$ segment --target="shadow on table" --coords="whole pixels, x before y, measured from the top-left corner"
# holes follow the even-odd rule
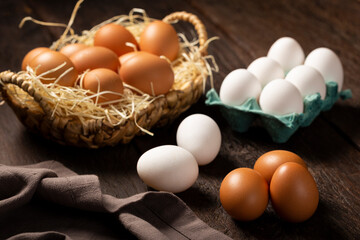
[[[335,226],[333,219],[328,218],[330,210],[324,201],[320,201],[317,209],[314,215],[307,221],[300,223],[291,223],[283,220],[278,217],[272,208],[270,203],[265,213],[259,218],[254,221],[246,222],[235,221],[237,227],[247,235],[250,235],[260,239],[349,239],[350,236],[342,229],[341,224]]]

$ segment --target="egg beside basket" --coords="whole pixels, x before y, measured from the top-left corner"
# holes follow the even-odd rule
[[[260,118],[262,126],[264,127],[271,137],[274,142],[279,143],[284,143],[296,132],[299,127],[304,127],[309,126],[316,117],[323,111],[331,109],[335,102],[340,98],[344,100],[352,97],[351,90],[345,90],[338,92],[338,86],[336,82],[326,82],[326,96],[324,100],[322,100],[320,94],[309,95],[304,98],[304,112],[299,114],[295,113],[280,116],[266,113],[263,112],[255,98],[249,98],[246,102],[239,106],[235,106],[224,104],[220,99],[215,89],[209,90],[206,95],[207,97],[206,104],[212,106],[219,106],[222,114],[233,130],[242,133],[247,131],[256,118]]]
[[[77,99],[70,107],[61,108],[64,102],[69,100],[67,94],[69,88],[60,89],[52,93],[52,87],[45,86],[34,80],[32,74],[26,71],[16,73],[9,71],[0,72],[0,88],[1,96],[13,110],[19,119],[28,129],[56,142],[61,144],[82,147],[97,148],[105,146],[113,146],[119,143],[127,143],[137,135],[148,133],[151,128],[164,126],[172,121],[199,99],[203,92],[205,82],[212,70],[207,61],[207,33],[205,27],[196,15],[185,12],[175,12],[162,19],[168,23],[175,23],[180,20],[191,23],[195,29],[199,40],[190,43],[182,34],[177,34],[182,38],[180,51],[177,58],[171,63],[175,74],[175,83],[168,93],[156,97],[148,96],[140,101],[126,103],[129,109],[119,109],[115,106],[105,107],[94,107],[98,112],[88,114],[89,109],[84,109],[80,106],[82,101]],[[61,38],[50,47],[57,51],[59,46],[74,42],[91,44],[94,30],[108,23],[121,24],[137,37],[140,33],[138,29],[143,29],[146,25],[154,20],[147,17],[145,11],[141,17],[133,11],[128,15],[117,16],[96,26],[92,30],[82,32],[81,36]]]

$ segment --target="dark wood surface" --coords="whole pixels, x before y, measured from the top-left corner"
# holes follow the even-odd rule
[[[214,56],[220,69],[219,73],[215,73],[215,89],[219,90],[222,80],[230,71],[247,66],[252,60],[266,54],[269,47],[277,39],[283,36],[290,36],[298,40],[307,55],[312,49],[323,46],[330,48],[338,54],[343,64],[345,77],[343,89],[352,89],[353,98],[345,101],[338,101],[330,111],[322,113],[309,127],[299,129],[286,144],[274,144],[263,128],[255,124],[247,133],[239,134],[232,131],[216,109],[205,106],[204,97],[172,124],[161,129],[154,130],[155,137],[146,136],[138,137],[126,145],[120,145],[96,150],[80,149],[58,145],[26,131],[7,104],[0,107],[0,163],[10,165],[25,165],[51,159],[59,161],[79,174],[95,174],[99,176],[104,192],[120,198],[149,190],[136,174],[136,163],[141,154],[153,147],[165,144],[175,144],[176,129],[182,119],[193,113],[204,113],[215,119],[221,128],[223,140],[220,153],[213,163],[200,168],[200,175],[194,186],[185,192],[178,194],[198,216],[210,226],[235,239],[360,239],[360,123],[360,2],[355,0],[333,1],[232,1],[228,0],[216,1],[142,1],[138,0],[124,1],[107,0],[97,1],[86,0],[82,5],[74,24],[75,31],[79,32],[113,16],[128,13],[133,7],[144,8],[149,16],[160,19],[172,12],[185,10],[195,14],[204,22],[210,37],[219,36],[220,40],[213,42],[209,48],[209,53]],[[293,224],[282,221],[275,213],[270,205],[260,218],[251,222],[236,222],[227,215],[221,206],[218,193],[221,182],[225,175],[236,167],[252,167],[257,158],[264,153],[276,149],[283,149],[294,151],[304,159],[316,181],[320,192],[320,201],[317,211],[311,219],[303,223]],[[1,0],[0,5],[0,71],[9,70],[18,71],[24,54],[34,47],[41,46],[48,46],[59,37],[63,29],[43,27],[28,22],[21,30],[17,26],[22,18],[29,15],[40,20],[67,23],[76,1],[14,0]]]

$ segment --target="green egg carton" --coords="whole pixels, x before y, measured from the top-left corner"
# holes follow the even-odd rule
[[[234,130],[241,133],[248,130],[255,118],[260,117],[262,124],[269,134],[274,142],[279,143],[284,143],[294,134],[299,127],[305,127],[310,125],[315,118],[319,115],[321,111],[326,111],[332,108],[335,102],[340,98],[344,100],[352,97],[352,93],[349,89],[339,92],[337,91],[338,87],[337,82],[327,82],[326,85],[327,90],[325,99],[322,100],[319,93],[307,96],[304,99],[304,112],[300,114],[294,113],[283,115],[275,115],[264,113],[261,109],[256,99],[252,98],[248,99],[245,103],[239,106],[235,106],[224,104],[220,99],[215,89],[209,90],[206,95],[207,98],[205,103],[211,106],[216,105],[220,107],[220,111],[231,127]]]

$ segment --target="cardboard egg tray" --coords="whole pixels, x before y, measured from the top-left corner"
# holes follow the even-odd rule
[[[248,99],[245,103],[239,106],[235,106],[224,104],[220,99],[215,89],[209,90],[206,95],[207,98],[205,103],[210,106],[219,106],[222,114],[233,130],[241,133],[247,131],[255,119],[259,117],[263,126],[270,135],[273,141],[277,143],[284,143],[294,134],[299,127],[304,127],[309,126],[316,117],[323,111],[330,110],[336,101],[340,98],[344,100],[352,97],[352,93],[349,89],[338,92],[337,89],[338,87],[336,82],[326,82],[326,96],[324,100],[321,99],[320,94],[309,95],[304,98],[304,112],[300,114],[293,113],[281,116],[264,113],[261,109],[256,99],[252,98]]]

